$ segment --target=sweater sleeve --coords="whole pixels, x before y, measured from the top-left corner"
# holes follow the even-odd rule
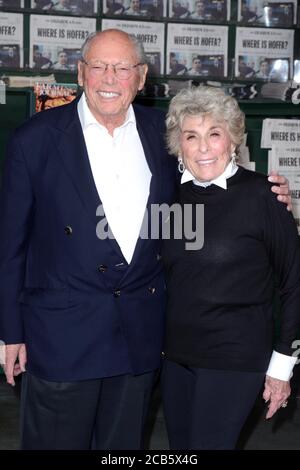
[[[28,236],[30,228],[33,203],[33,193],[25,161],[21,147],[19,144],[19,139],[15,136],[9,145],[4,167],[0,196],[0,313],[0,339],[9,344],[20,343],[24,342],[23,333],[23,324],[20,312],[19,295],[23,285],[25,270]]]
[[[291,356],[295,350],[292,346],[295,339],[300,328],[300,241],[293,215],[286,208],[285,204],[279,203],[275,194],[271,192],[270,186],[267,186],[265,196],[265,211],[261,211],[264,215],[264,240],[273,269],[276,281],[278,285],[281,308],[279,335],[274,348],[279,353]]]

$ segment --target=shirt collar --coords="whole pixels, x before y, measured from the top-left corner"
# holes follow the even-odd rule
[[[211,181],[199,182],[186,168],[181,178],[181,184],[191,181],[198,186],[205,187],[207,187],[213,184],[220,187],[225,190],[227,190],[227,179],[234,175],[238,169],[238,165],[236,163],[234,158],[232,158],[221,175]]]
[[[86,98],[85,93],[83,93],[78,103],[78,111],[79,117],[81,124],[83,130],[86,130],[89,126],[96,125],[101,128],[106,130],[105,126],[101,125],[94,116],[90,110],[88,106]],[[132,124],[136,126],[136,120],[134,110],[131,104],[128,109],[126,118],[124,123],[117,128],[120,129],[125,127],[129,124]]]

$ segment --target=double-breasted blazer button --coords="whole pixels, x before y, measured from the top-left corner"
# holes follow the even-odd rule
[[[71,235],[72,233],[72,227],[68,225],[68,227],[67,225],[64,229],[65,234],[67,235]]]
[[[152,294],[154,294],[156,290],[156,288],[152,286],[150,286],[149,288],[148,286],[148,291]]]
[[[121,293],[121,290],[119,289],[115,289],[113,293],[114,297],[120,297]]]
[[[98,271],[102,273],[106,272],[108,268],[106,265],[101,264],[101,265],[98,266]]]

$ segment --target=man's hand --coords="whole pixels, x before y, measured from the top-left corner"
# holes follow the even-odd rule
[[[290,396],[291,390],[289,381],[284,381],[270,377],[267,374],[265,382],[265,388],[263,393],[263,397],[265,402],[269,402],[268,411],[266,416],[266,420],[267,419],[271,418],[287,399]]]
[[[27,360],[25,344],[11,344],[5,346],[5,363],[3,367],[6,377],[8,384],[15,386],[14,377],[25,371],[25,365]],[[18,364],[16,362],[18,358]]]
[[[292,202],[289,187],[289,183],[288,179],[283,176],[280,175],[276,172],[271,172],[268,178],[269,181],[273,183],[279,184],[281,186],[272,186],[272,188],[271,188],[273,192],[278,194],[277,199],[282,202],[287,204],[287,210],[292,210]]]

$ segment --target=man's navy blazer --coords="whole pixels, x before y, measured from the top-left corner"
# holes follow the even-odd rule
[[[165,302],[165,287],[160,254],[160,240],[139,239],[131,263],[127,264],[116,241],[111,239],[101,240],[96,236],[96,226],[100,219],[95,213],[100,201],[93,178],[77,110],[78,99],[70,104],[37,114],[15,132],[8,149],[1,190],[0,202],[0,339],[9,344],[25,342],[28,356],[27,370],[44,380],[69,381],[112,376],[127,373],[138,374],[156,369],[160,363],[163,333]],[[174,197],[175,177],[175,160],[166,152],[164,137],[164,115],[161,111],[134,105],[139,135],[152,176],[148,204],[172,203]]]

